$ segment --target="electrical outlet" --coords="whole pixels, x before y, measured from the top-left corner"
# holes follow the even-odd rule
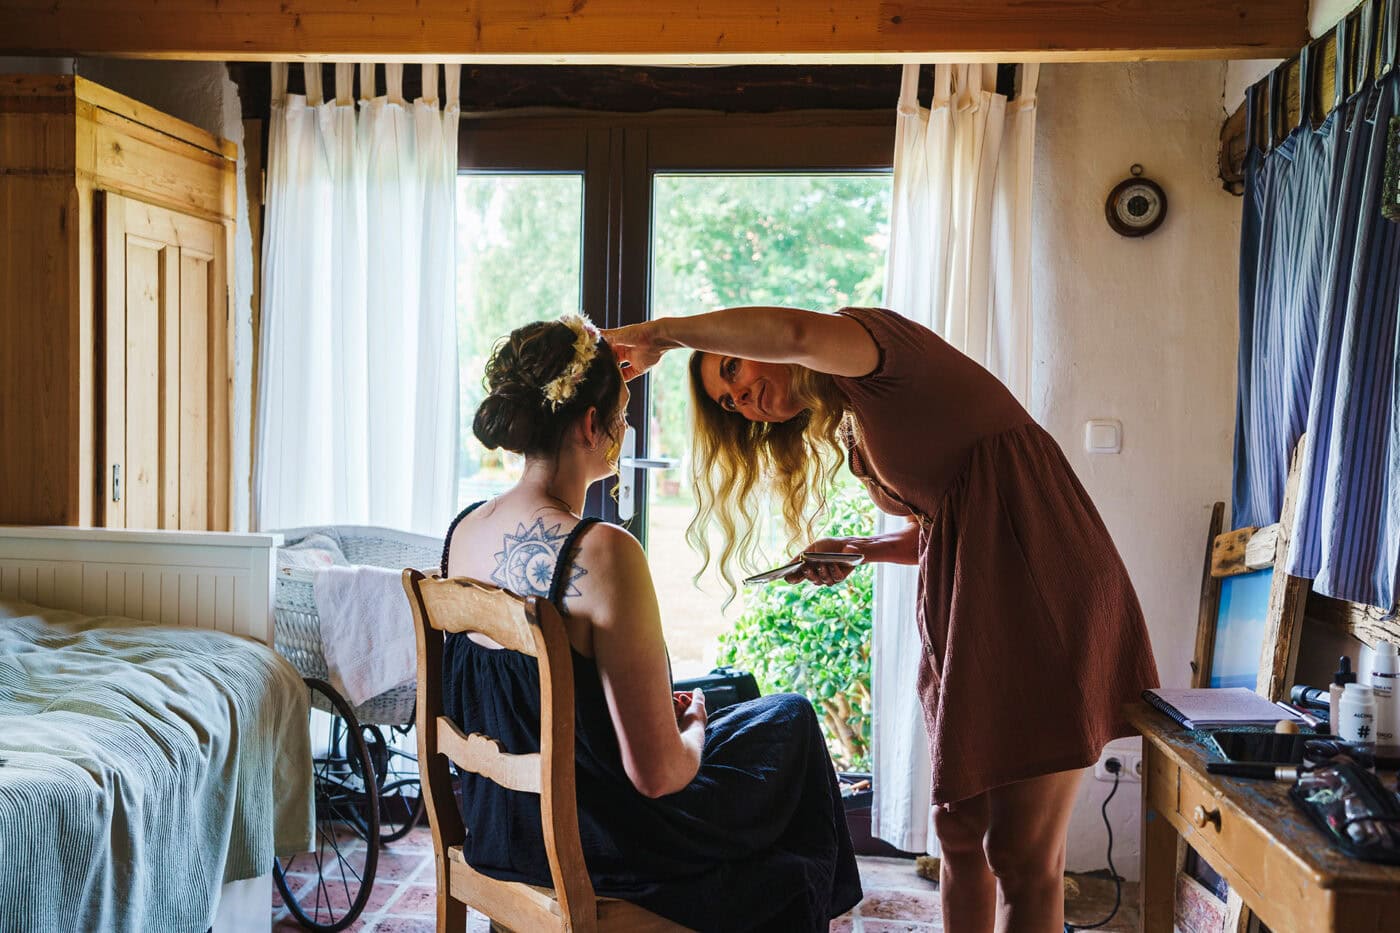
[[[1105,749],[1093,768],[1094,778],[1099,781],[1112,782],[1116,776],[1107,770],[1106,764],[1109,759],[1116,759],[1121,766],[1116,778],[1121,782],[1140,782],[1142,778],[1142,760],[1140,752],[1135,749],[1109,747]]]

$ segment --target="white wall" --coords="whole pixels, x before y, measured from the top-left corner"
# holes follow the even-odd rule
[[[1142,601],[1163,684],[1186,686],[1193,651],[1204,541],[1213,502],[1229,499],[1235,395],[1238,242],[1241,201],[1221,189],[1215,161],[1226,64],[1208,63],[1051,65],[1043,68],[1036,143],[1033,262],[1036,361],[1031,412],[1057,438],[1100,511],[1121,552]],[[1159,230],[1138,240],[1118,236],[1106,225],[1103,200],[1134,162],[1163,186],[1170,202],[1168,216]],[[1070,828],[1069,867],[1078,871],[1105,867],[1106,837],[1098,808],[1112,785],[1087,779]],[[1114,864],[1125,876],[1136,879],[1139,842],[1139,786],[1126,783],[1109,807],[1115,834]],[[1083,446],[1084,421],[1098,417],[1119,419],[1123,426],[1123,451],[1117,455],[1087,455]]]
[[[249,515],[252,334],[251,328],[252,250],[246,198],[246,159],[242,150],[243,136],[239,95],[223,63],[121,60],[90,58],[0,58],[0,73],[76,73],[230,141],[239,146],[236,228],[234,250],[234,312],[236,320],[234,339],[234,381],[232,530],[247,530]]]
[[[1345,16],[1361,4],[1362,0],[1311,0],[1309,7],[1309,34],[1315,38],[1334,26]]]

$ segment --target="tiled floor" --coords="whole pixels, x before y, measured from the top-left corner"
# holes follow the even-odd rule
[[[369,933],[405,933],[435,930],[435,894],[433,876],[431,838],[426,828],[417,829],[404,839],[382,849],[372,893],[365,912],[348,930]],[[832,933],[927,933],[942,930],[936,885],[916,875],[912,860],[861,856],[859,864],[866,897],[853,911],[831,923]],[[1068,919],[1090,921],[1102,918],[1113,903],[1113,886],[1108,880],[1090,876],[1076,876],[1081,895],[1067,904]],[[1121,933],[1137,928],[1137,885],[1124,885],[1124,904],[1110,925],[1100,928],[1108,933]],[[300,930],[300,926],[288,912],[274,888],[273,929],[279,933]],[[468,933],[486,933],[489,925],[485,917],[472,913],[468,925]],[[302,875],[296,883],[304,885],[310,881],[310,875]]]

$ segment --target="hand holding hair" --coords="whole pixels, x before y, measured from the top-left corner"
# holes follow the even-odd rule
[[[612,348],[627,382],[643,374],[653,367],[667,350],[672,349],[677,345],[663,339],[660,333],[659,321],[650,321],[644,323],[603,330],[602,335]]]

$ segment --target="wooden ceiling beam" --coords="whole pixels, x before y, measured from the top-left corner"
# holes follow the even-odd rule
[[[904,61],[1065,61],[1282,57],[1307,42],[1307,0],[855,0],[545,0],[0,0],[0,55],[71,55],[230,60],[378,60],[594,64],[894,63]]]

